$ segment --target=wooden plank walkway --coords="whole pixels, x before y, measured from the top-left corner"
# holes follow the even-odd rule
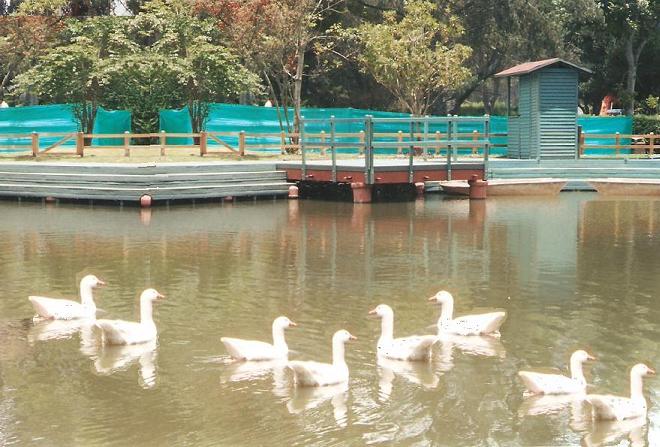
[[[74,200],[122,201],[137,202],[141,196],[147,194],[155,201],[207,199],[213,198],[255,196],[282,196],[287,194],[289,185],[286,180],[286,172],[277,170],[274,163],[228,162],[184,163],[153,163],[143,164],[7,162],[0,164],[0,196],[9,197],[51,198]]]
[[[412,178],[410,178],[409,163],[407,159],[399,158],[375,158],[374,163],[374,183],[379,184],[396,184],[446,180],[448,171],[445,159],[430,160],[414,159]],[[306,162],[305,176],[302,172],[302,161],[282,162],[277,164],[278,169],[286,171],[288,181],[332,182],[332,162],[328,160],[315,160]],[[335,182],[346,183],[365,182],[365,162],[364,158],[337,160]],[[452,179],[468,180],[472,174],[482,178],[484,170],[484,164],[482,159],[472,160],[463,158],[450,164]]]

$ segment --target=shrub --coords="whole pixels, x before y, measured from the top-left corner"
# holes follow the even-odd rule
[[[633,133],[636,134],[650,134],[648,133],[660,134],[660,115],[635,115],[633,118]]]

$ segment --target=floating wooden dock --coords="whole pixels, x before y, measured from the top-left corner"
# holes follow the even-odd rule
[[[255,196],[285,196],[290,185],[287,181],[285,172],[277,169],[275,163],[250,162],[156,163],[131,164],[125,163],[58,163],[36,162],[0,162],[0,197],[48,198],[74,200],[89,200],[126,202],[138,202],[142,196],[147,195],[154,201],[187,200]]]

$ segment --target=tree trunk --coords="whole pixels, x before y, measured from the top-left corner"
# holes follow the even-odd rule
[[[300,41],[297,51],[297,59],[296,74],[294,80],[294,96],[293,100],[294,104],[294,132],[300,132],[300,122],[301,100],[302,85],[304,68],[305,46]]]
[[[631,116],[634,114],[635,96],[637,69],[639,63],[639,59],[644,48],[650,37],[643,38],[635,47],[635,32],[631,31],[628,35],[625,43],[624,52],[627,64],[626,81],[626,92],[629,97],[625,109],[627,115]]]

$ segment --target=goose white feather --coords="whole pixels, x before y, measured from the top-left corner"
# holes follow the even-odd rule
[[[428,300],[442,305],[441,315],[437,323],[438,333],[449,333],[466,336],[477,335],[487,335],[499,337],[500,333],[499,330],[506,318],[506,313],[502,311],[479,314],[466,315],[461,317],[453,318],[453,312],[454,300],[452,295],[446,291],[441,291]]]
[[[126,345],[151,342],[157,339],[157,329],[153,319],[153,301],[164,298],[165,297],[154,289],[147,289],[141,294],[140,301],[140,305],[141,317],[140,322],[132,322],[121,320],[105,320],[107,319],[96,320],[95,325],[102,331],[102,343],[113,345]]]
[[[564,394],[585,393],[587,385],[582,366],[587,360],[595,360],[595,358],[583,350],[577,350],[571,355],[570,362],[570,368],[571,378],[560,374],[555,374],[526,371],[519,371],[519,375],[528,391],[534,394]]]
[[[339,330],[333,336],[332,342],[333,360],[331,364],[312,361],[291,361],[287,363],[287,367],[293,371],[294,377],[294,384],[297,386],[325,386],[338,384],[348,382],[349,376],[349,370],[345,360],[345,342],[357,339],[345,330]]]
[[[438,341],[438,337],[433,335],[413,336],[402,338],[393,338],[393,331],[394,317],[392,308],[385,304],[381,304],[369,312],[369,314],[378,316],[381,320],[381,335],[378,340],[377,345],[377,352],[378,356],[396,360],[404,360],[421,361],[430,359],[432,352],[432,346]]]
[[[643,393],[643,377],[653,375],[655,375],[655,371],[644,364],[640,363],[632,367],[630,374],[630,398],[612,395],[604,395],[590,394],[585,397],[586,401],[590,403],[592,407],[592,414],[595,419],[612,420],[622,421],[622,420],[640,417],[645,417],[647,412],[647,403]]]
[[[284,330],[289,327],[294,327],[298,325],[284,316],[280,316],[273,321],[272,330],[273,344],[260,341],[250,340],[245,340],[236,338],[222,337],[221,340],[231,357],[238,360],[263,360],[286,359],[288,355],[288,346],[285,341]]]
[[[97,309],[93,297],[93,289],[105,285],[105,283],[93,275],[87,275],[81,279],[79,292],[81,302],[64,299],[59,299],[41,296],[29,296],[28,298],[32,305],[38,317],[43,319],[68,320],[86,318],[95,318]]]

